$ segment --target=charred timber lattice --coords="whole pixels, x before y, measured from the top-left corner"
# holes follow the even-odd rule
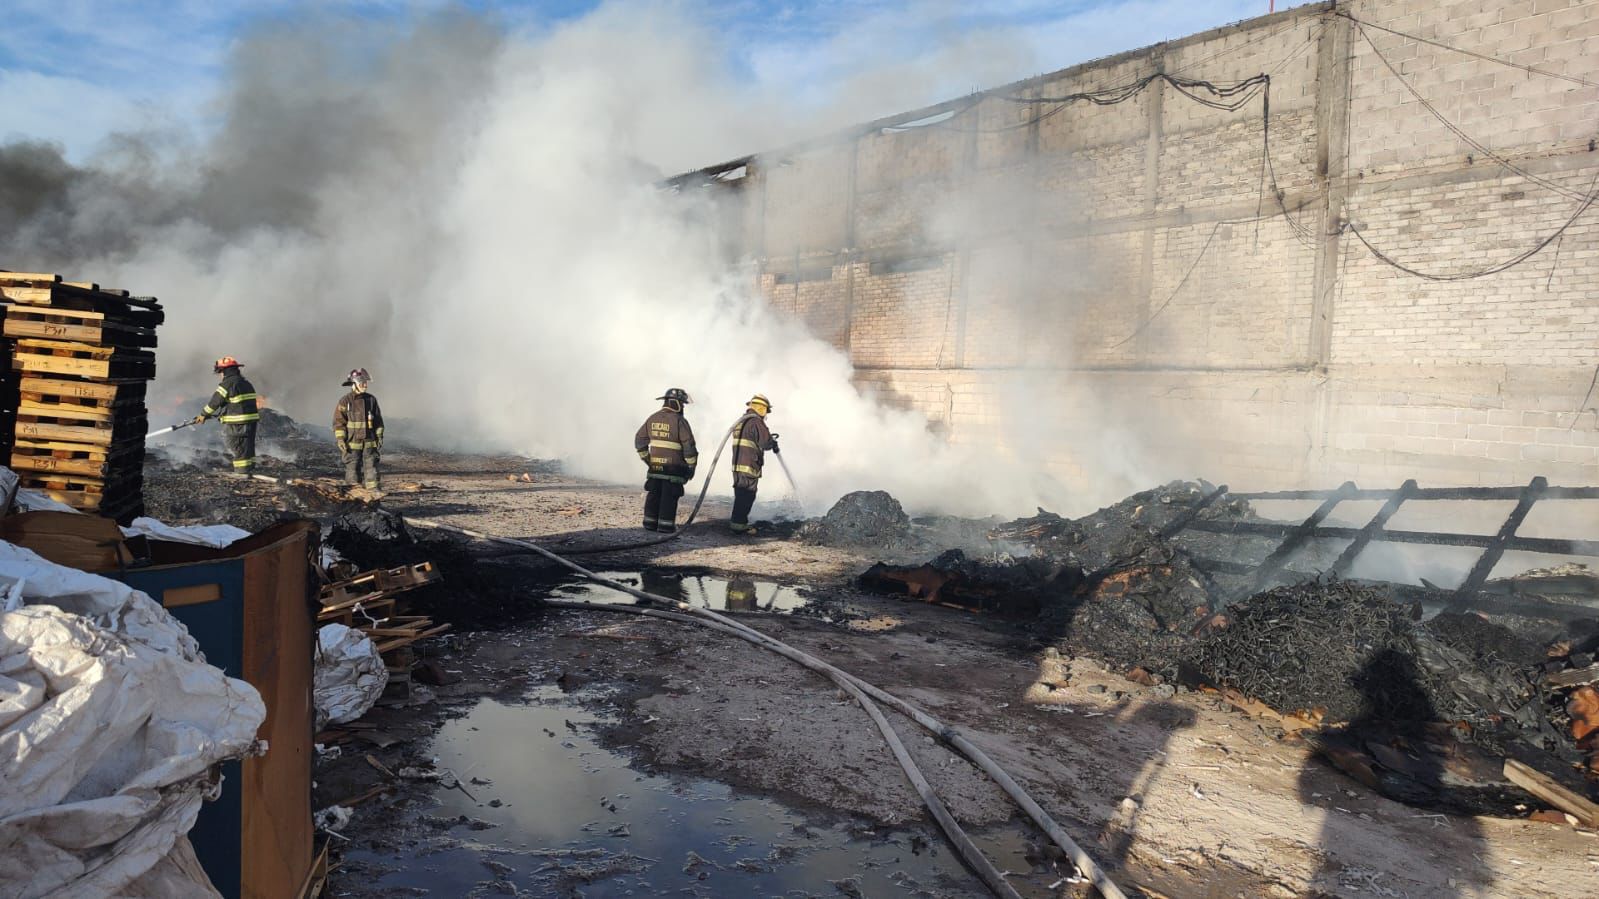
[[[1523,537],[1516,533],[1539,500],[1599,500],[1599,487],[1551,487],[1541,475],[1522,487],[1478,487],[1420,488],[1413,479],[1394,489],[1361,489],[1350,481],[1333,490],[1309,490],[1231,493],[1230,498],[1248,500],[1321,500],[1321,505],[1300,525],[1267,522],[1199,520],[1188,516],[1168,537],[1185,528],[1209,533],[1274,537],[1282,541],[1258,566],[1206,558],[1195,558],[1196,565],[1213,572],[1252,576],[1253,590],[1263,589],[1284,569],[1291,556],[1310,539],[1337,538],[1352,540],[1329,571],[1344,576],[1372,541],[1481,548],[1483,552],[1455,593],[1453,599],[1457,603],[1478,594],[1506,551],[1528,551],[1554,555],[1599,556],[1599,540]],[[1516,501],[1516,505],[1496,534],[1467,534],[1386,529],[1387,522],[1409,500]],[[1342,501],[1381,500],[1385,503],[1367,524],[1358,528],[1322,524]],[[1206,498],[1206,505],[1227,490],[1224,486]]]

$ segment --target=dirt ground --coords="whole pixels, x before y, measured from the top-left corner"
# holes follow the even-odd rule
[[[1017,627],[954,610],[861,594],[850,582],[878,557],[770,536],[735,538],[721,528],[728,504],[712,499],[684,537],[662,546],[581,557],[586,565],[604,569],[690,568],[799,585],[869,613],[847,626],[818,615],[743,615],[747,623],[905,698],[961,729],[1013,775],[1121,883],[1155,896],[1599,896],[1599,837],[1565,825],[1427,814],[1378,796],[1311,757],[1302,743],[1203,694],[1133,684],[1089,658],[1058,658]],[[747,643],[689,626],[601,611],[548,611],[539,620],[560,626],[518,627],[462,635],[429,648],[465,679],[436,689],[439,702],[376,711],[363,724],[398,742],[375,753],[380,762],[402,763],[406,741],[425,734],[460,700],[483,695],[512,695],[536,683],[607,687],[590,695],[617,717],[605,738],[632,752],[645,770],[690,773],[792,801],[894,823],[921,819],[922,807],[865,714],[824,679]],[[438,488],[386,496],[383,508],[471,529],[538,541],[555,550],[616,545],[648,536],[637,527],[641,490],[584,483],[510,461],[395,456],[388,470],[390,482],[417,481]],[[890,716],[956,818],[973,827],[1001,822],[1015,815],[1006,797],[971,766],[902,719]],[[368,765],[320,773],[319,803],[352,795],[379,778]],[[383,815],[370,815],[346,834],[357,840],[383,840]],[[531,483],[507,480],[526,469]],[[642,639],[595,638],[596,632]]]

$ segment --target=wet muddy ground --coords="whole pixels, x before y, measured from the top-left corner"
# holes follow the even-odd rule
[[[504,616],[487,630],[469,625],[422,648],[449,682],[374,711],[317,767],[317,807],[368,796],[338,830],[332,895],[980,895],[931,826],[865,714],[822,679],[754,646],[687,626],[605,612],[540,609],[540,596],[597,597],[590,589],[552,579],[548,568],[488,545],[456,546],[504,575]],[[1152,896],[1578,896],[1599,877],[1599,842],[1591,832],[1529,821],[1430,815],[1381,798],[1311,757],[1301,742],[1206,695],[1134,684],[1088,658],[1051,658],[1038,638],[1000,620],[859,593],[851,580],[885,553],[840,550],[772,536],[740,541],[708,523],[667,545],[585,557],[586,563],[721,610],[752,581],[756,612],[733,611],[754,626],[921,705],[967,732],[1124,884]],[[384,508],[550,545],[585,548],[636,541],[639,490],[582,483],[533,466],[525,483],[514,460],[399,457],[390,476],[431,481],[441,489],[385,497]],[[890,716],[930,780],[962,823],[984,839],[1027,895],[1075,895],[1069,871],[979,773],[903,720]],[[709,523],[726,517],[726,504],[713,499],[702,514]],[[184,491],[208,490],[206,476],[183,478]],[[766,603],[792,606],[789,615],[759,612]]]

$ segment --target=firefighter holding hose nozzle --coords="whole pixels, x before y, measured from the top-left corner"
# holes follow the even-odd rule
[[[255,465],[255,451],[256,431],[259,420],[258,398],[253,386],[240,372],[242,364],[232,356],[223,356],[215,361],[213,371],[222,377],[215,392],[201,413],[192,420],[192,424],[199,424],[213,417],[219,418],[223,426],[224,443],[232,464],[232,473],[241,476],[251,475]]]
[[[647,418],[635,434],[635,450],[648,467],[643,522],[644,529],[665,533],[675,533],[678,502],[685,492],[684,485],[694,477],[698,456],[694,435],[683,413],[685,406],[691,402],[685,390],[673,387],[658,398],[664,406]]]
[[[755,500],[762,471],[765,450],[778,453],[777,435],[770,431],[765,421],[772,408],[769,399],[760,393],[748,400],[746,413],[733,428],[734,505],[729,527],[735,534],[754,536],[755,532],[749,521],[749,515]]]

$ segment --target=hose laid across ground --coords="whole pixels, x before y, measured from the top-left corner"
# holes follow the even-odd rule
[[[991,777],[1076,865],[1106,899],[1125,899],[1125,894],[1065,832],[1002,768],[952,726],[942,723],[915,706],[817,658],[742,623],[712,611],[653,594],[604,577],[534,543],[492,535],[430,520],[407,518],[410,525],[452,532],[464,536],[522,548],[547,558],[597,583],[642,599],[678,609],[686,620],[735,635],[778,653],[837,682],[866,706],[869,715],[873,711],[865,697],[890,705],[948,743]],[[656,609],[635,609],[630,607],[580,604],[595,609],[625,612],[661,612]],[[968,860],[980,875],[993,866],[984,859],[981,864]],[[958,824],[953,832],[945,830],[966,859],[966,851],[954,835],[959,832]],[[1001,895],[1010,895],[1014,890],[1001,880],[999,884],[1010,894],[989,883]],[[884,720],[880,726],[887,737],[891,731]]]
[[[936,794],[877,704],[847,678],[834,678],[835,683],[843,690],[851,694],[874,721],[916,791],[961,856],[997,895],[1020,899],[1019,895],[968,837]],[[597,610],[654,617],[700,626],[746,640],[751,639],[740,630],[690,615],[657,609],[628,606],[611,606],[578,601],[542,600],[546,605],[556,608],[593,611]],[[753,641],[765,648],[772,648],[763,642]]]

